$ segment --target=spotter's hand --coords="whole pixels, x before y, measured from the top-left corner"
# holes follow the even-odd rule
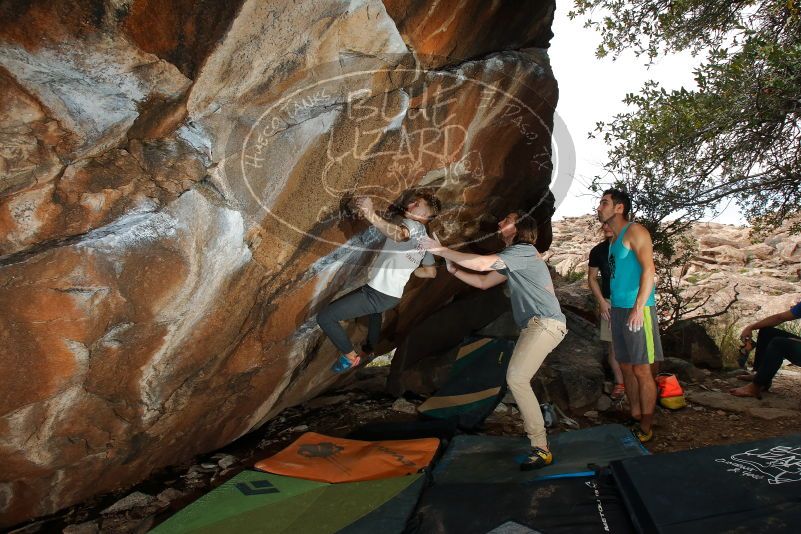
[[[611,307],[609,303],[604,299],[599,305],[599,313],[602,318],[607,321],[610,321],[610,313]]]
[[[438,238],[434,232],[432,237],[425,236],[419,239],[419,245],[425,250],[435,255],[440,255],[442,251],[446,248],[442,246]]]
[[[458,271],[458,269],[454,263],[449,260],[445,261],[446,268],[449,273],[454,274]]]

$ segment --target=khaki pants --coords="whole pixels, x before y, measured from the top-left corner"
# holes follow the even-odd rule
[[[547,435],[540,406],[531,386],[531,381],[546,357],[562,340],[565,336],[567,331],[565,324],[553,319],[533,317],[521,331],[507,371],[507,384],[513,395],[523,418],[524,428],[531,442],[532,447],[547,447]]]

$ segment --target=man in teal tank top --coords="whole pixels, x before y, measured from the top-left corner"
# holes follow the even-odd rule
[[[652,423],[657,397],[657,388],[651,372],[651,364],[663,359],[655,302],[653,246],[650,234],[643,226],[628,221],[632,204],[628,194],[615,188],[604,192],[597,209],[598,217],[602,223],[607,223],[615,235],[609,249],[612,341],[616,357],[623,373],[626,392],[630,403],[632,418],[638,422],[632,430],[642,443],[653,438]]]

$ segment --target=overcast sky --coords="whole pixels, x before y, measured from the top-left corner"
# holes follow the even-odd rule
[[[549,52],[554,73],[559,85],[559,100],[556,114],[564,121],[575,148],[576,160],[575,172],[566,197],[557,207],[555,218],[580,215],[592,212],[598,203],[586,187],[592,177],[602,173],[602,166],[606,159],[607,149],[602,139],[588,139],[587,135],[599,121],[607,121],[615,114],[626,110],[622,102],[626,93],[639,91],[645,81],[652,79],[661,83],[666,89],[695,88],[692,71],[699,61],[688,53],[661,58],[649,68],[644,66],[645,60],[636,58],[633,53],[625,53],[614,62],[611,58],[597,59],[594,53],[601,39],[595,31],[583,27],[583,20],[570,20],[566,15],[573,0],[559,0],[553,28],[554,35]],[[557,146],[555,150],[556,170],[552,188],[558,197],[557,184],[566,184],[571,174],[558,153],[561,147],[563,157],[568,150],[562,136],[555,132]],[[733,224],[743,224],[738,209],[732,204],[716,221]]]

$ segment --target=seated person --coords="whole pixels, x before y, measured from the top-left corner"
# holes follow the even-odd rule
[[[755,373],[738,378],[752,382],[742,387],[733,389],[729,392],[736,396],[761,398],[761,393],[769,389],[773,378],[780,368],[785,358],[797,365],[801,365],[801,338],[788,332],[774,328],[783,323],[801,318],[801,301],[789,310],[768,317],[745,327],[741,334],[741,339],[747,348],[752,343],[752,334],[754,330],[758,331],[754,364]]]

